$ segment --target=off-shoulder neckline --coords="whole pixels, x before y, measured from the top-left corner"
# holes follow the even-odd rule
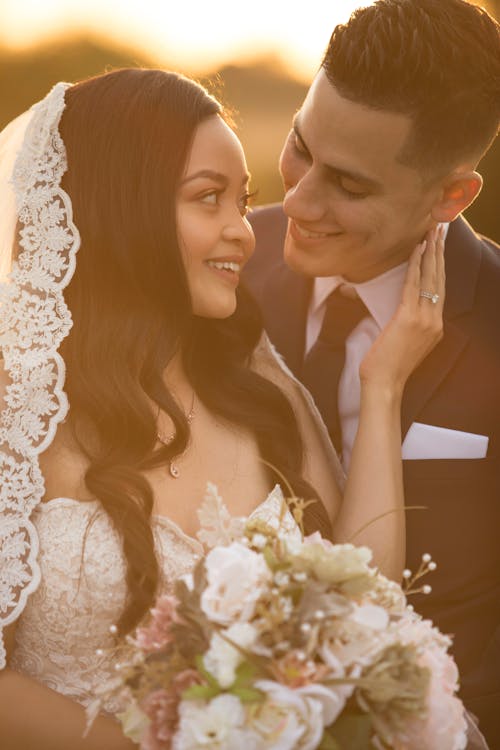
[[[191,546],[196,548],[197,552],[203,553],[204,549],[203,545],[196,537],[189,534],[182,529],[177,523],[167,516],[153,512],[152,518],[155,523],[165,526],[175,533],[179,537]],[[99,500],[91,500],[85,501],[74,498],[66,497],[56,497],[49,500],[39,503],[36,508],[36,512],[47,511],[56,506],[82,506],[83,508],[91,506],[95,507],[100,505]],[[250,515],[250,517],[256,513],[279,493],[279,500],[283,497],[281,486],[276,484],[266,498],[254,508]]]

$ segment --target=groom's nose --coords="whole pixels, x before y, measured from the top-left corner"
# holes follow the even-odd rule
[[[318,187],[317,181],[314,174],[313,168],[308,168],[294,184],[285,183],[285,188],[286,192],[283,202],[283,208],[285,212],[290,218],[309,223],[321,220],[324,216],[325,211],[324,200]]]
[[[290,137],[285,145],[281,154],[279,166],[285,192],[283,204],[284,211],[289,217],[306,222],[313,222],[322,218],[324,213],[324,200],[321,193],[318,177],[314,165],[306,159],[297,155],[293,147],[292,141]]]

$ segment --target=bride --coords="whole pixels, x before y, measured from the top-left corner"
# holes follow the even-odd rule
[[[57,84],[44,100],[9,125],[0,136],[0,259],[6,276],[0,313],[1,382],[0,617],[6,648],[0,675],[0,722],[3,748],[118,750],[133,747],[110,716],[100,715],[84,740],[85,707],[114,667],[106,649],[138,623],[173,578],[188,571],[203,550],[196,537],[199,507],[208,481],[216,484],[232,515],[273,514],[285,479],[296,496],[317,500],[305,509],[305,529],[372,547],[375,565],[397,580],[404,566],[405,541],[400,449],[400,401],[407,377],[440,338],[444,281],[442,236],[434,230],[412,256],[400,309],[362,364],[362,409],[349,477],[345,480],[311,399],[276,356],[263,332],[255,306],[238,281],[255,243],[248,221],[249,177],[242,148],[220,105],[197,84],[177,74],[151,70],[119,70],[73,85]],[[420,301],[419,288],[432,289],[442,296],[437,306]]]

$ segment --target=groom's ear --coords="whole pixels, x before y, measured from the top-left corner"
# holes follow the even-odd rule
[[[455,171],[443,180],[440,194],[433,206],[431,212],[433,219],[437,222],[451,222],[473,202],[481,190],[483,183],[482,176],[477,172],[472,170],[461,172]]]

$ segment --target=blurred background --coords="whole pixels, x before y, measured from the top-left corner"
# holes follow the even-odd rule
[[[59,80],[75,81],[116,67],[141,66],[170,68],[198,78],[234,110],[239,134],[246,151],[254,188],[258,189],[256,204],[282,200],[282,189],[277,167],[278,157],[293,115],[303,100],[308,84],[317,70],[334,26],[345,21],[356,6],[370,4],[365,0],[312,0],[295,4],[285,0],[254,0],[246,6],[233,0],[217,0],[194,2],[177,0],[0,0],[0,128],[44,95]],[[480,165],[486,187],[465,215],[478,231],[500,242],[500,144],[498,140]],[[485,0],[478,3],[500,19],[500,0]]]

